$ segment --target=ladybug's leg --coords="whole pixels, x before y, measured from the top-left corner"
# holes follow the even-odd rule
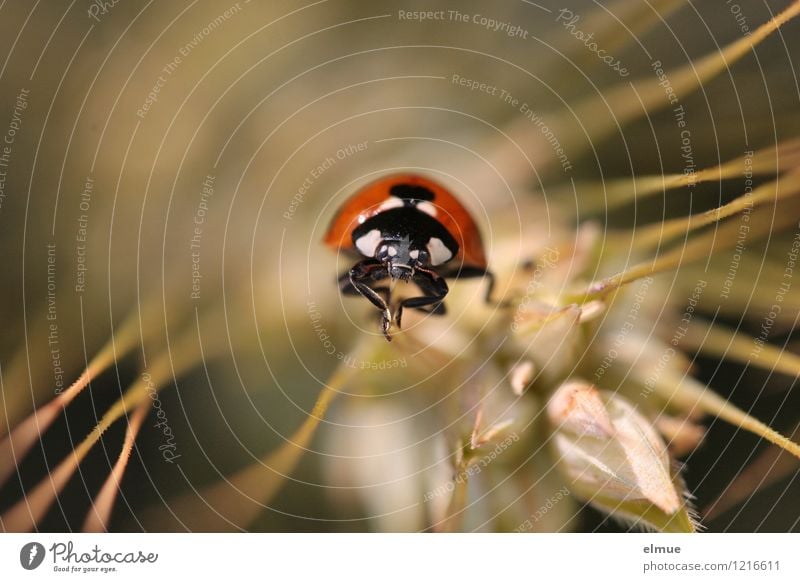
[[[338,277],[338,285],[341,293],[347,295],[358,295],[359,293],[351,282],[350,279],[350,271],[348,270]]]
[[[444,315],[446,311],[443,301],[449,291],[447,284],[444,278],[435,271],[429,269],[417,268],[413,276],[414,281],[424,293],[424,296],[407,298],[400,302],[396,314],[396,320],[398,327],[401,327],[402,312],[404,308],[417,308],[432,314]],[[421,309],[428,306],[433,306],[429,309]]]
[[[382,311],[382,331],[387,340],[391,341],[388,331],[391,324],[391,312],[388,305],[388,290],[381,288],[380,291],[387,290],[387,299],[385,299],[374,289],[370,287],[369,282],[382,280],[389,276],[388,272],[384,264],[374,259],[365,259],[354,266],[348,273],[349,282],[355,290],[371,302],[375,306]]]
[[[356,289],[350,279],[350,271],[348,270],[341,275],[338,279],[338,285],[341,293],[345,295],[362,295],[362,293]],[[371,288],[376,292],[384,296],[387,304],[389,303],[390,292],[389,287],[382,286]]]

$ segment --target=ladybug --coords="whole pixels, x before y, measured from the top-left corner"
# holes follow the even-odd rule
[[[345,201],[331,222],[323,242],[336,251],[342,251],[360,259],[351,269],[339,276],[339,290],[346,295],[362,295],[382,312],[381,329],[387,340],[392,341],[389,332],[393,319],[400,329],[403,308],[412,308],[435,315],[444,315],[446,310],[443,302],[449,290],[445,278],[487,277],[488,284],[485,299],[489,303],[495,278],[488,269],[481,236],[476,224],[469,212],[446,188],[431,179],[415,174],[396,174],[383,177],[366,185]],[[391,288],[379,284],[386,279],[415,283],[422,295],[403,299],[398,303],[393,317],[391,306]]]

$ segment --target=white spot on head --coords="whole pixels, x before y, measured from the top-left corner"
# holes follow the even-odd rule
[[[419,255],[419,250],[415,249],[416,250],[411,250],[409,253],[409,257],[414,260],[418,259]]]
[[[397,255],[397,249],[393,246],[391,247],[389,247],[387,253],[388,251],[389,256],[393,256],[392,257]]]
[[[437,215],[437,211],[435,206],[431,202],[425,201],[421,201],[417,203],[416,207],[423,212],[435,218]]]
[[[390,197],[379,205],[377,211],[381,212],[389,209],[403,207],[404,203],[403,199],[394,197]]]
[[[356,240],[355,243],[356,248],[365,256],[370,257],[374,257],[378,246],[382,239],[381,233],[378,229],[373,229]]]
[[[436,266],[445,263],[453,257],[453,253],[448,249],[440,239],[434,237],[430,239],[427,246],[431,261],[431,265]]]

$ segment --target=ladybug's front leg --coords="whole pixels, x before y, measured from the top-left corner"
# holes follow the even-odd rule
[[[420,268],[416,268],[413,279],[425,295],[420,297],[407,298],[400,302],[397,310],[396,317],[398,328],[400,328],[402,315],[404,308],[420,308],[428,306],[432,306],[430,310],[422,310],[432,314],[443,315],[446,311],[443,301],[449,291],[446,281],[437,272],[430,269]]]
[[[389,276],[388,271],[384,264],[374,259],[366,259],[356,264],[349,272],[348,275],[349,282],[355,290],[370,301],[375,306],[382,311],[382,331],[387,340],[391,342],[391,338],[388,332],[391,324],[391,312],[388,305],[389,301],[388,290],[382,287],[381,291],[385,290],[387,294],[386,300],[374,289],[368,283],[382,280]],[[341,290],[345,291],[344,286]]]
[[[350,271],[348,270],[338,277],[338,281],[339,291],[344,295],[362,295],[353,284],[350,279]],[[382,286],[380,287],[372,287],[373,290],[385,298],[385,301],[388,305],[390,296],[390,289],[386,286]]]

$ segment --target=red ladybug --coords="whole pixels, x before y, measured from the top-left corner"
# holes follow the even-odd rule
[[[414,308],[432,314],[443,315],[445,311],[444,300],[449,290],[445,278],[487,276],[488,284],[486,299],[488,303],[494,283],[494,277],[488,270],[480,233],[468,210],[444,187],[430,179],[414,174],[399,174],[384,177],[363,187],[342,205],[330,225],[324,239],[325,244],[338,251],[344,251],[362,259],[338,278],[342,294],[361,294],[382,311],[382,330],[387,340],[391,340],[389,331],[393,317],[390,307],[391,292],[388,286],[375,286],[387,278],[415,283],[423,295],[404,299],[398,303],[394,319],[400,328],[403,308]]]

